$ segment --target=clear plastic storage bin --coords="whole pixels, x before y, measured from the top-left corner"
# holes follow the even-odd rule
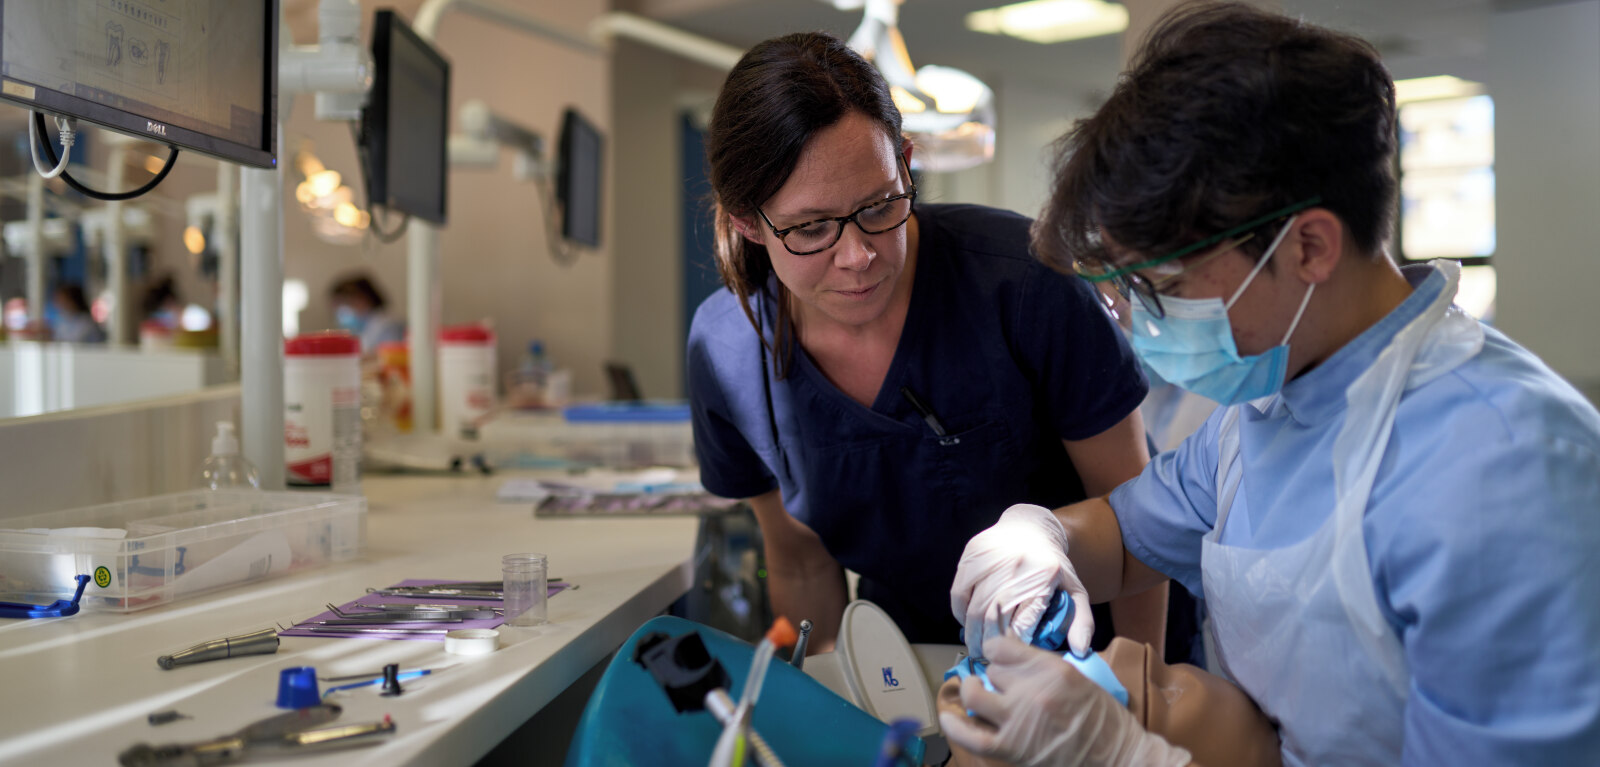
[[[247,583],[355,557],[365,545],[365,497],[321,493],[201,490],[0,520],[0,591],[9,600],[49,601],[72,596],[79,573],[92,576],[82,602],[84,608],[130,613],[212,590]]]

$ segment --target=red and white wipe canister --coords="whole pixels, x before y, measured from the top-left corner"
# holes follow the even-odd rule
[[[335,493],[358,493],[361,440],[359,338],[347,332],[335,331],[306,334],[287,340],[285,346],[285,451],[287,483],[298,486],[330,486]]]
[[[441,432],[448,436],[475,437],[480,423],[493,410],[495,403],[496,361],[495,336],[489,328],[475,324],[442,328],[439,338],[438,360]]]

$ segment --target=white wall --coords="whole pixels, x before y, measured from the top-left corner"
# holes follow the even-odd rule
[[[675,56],[623,40],[615,45],[613,106],[617,118],[613,135],[615,168],[615,208],[624,219],[611,228],[616,266],[613,297],[616,313],[613,346],[616,359],[632,366],[641,391],[649,397],[682,397],[683,361],[682,279],[683,265],[681,134],[678,119],[679,62]]]
[[[1594,290],[1600,285],[1600,0],[1586,0],[1494,13],[1489,24],[1490,93],[1495,99],[1498,304],[1496,321],[1502,329],[1588,393],[1592,401],[1600,402],[1600,309]]]
[[[615,257],[613,357],[632,366],[643,395],[653,398],[683,398],[684,325],[683,292],[683,178],[680,118],[685,110],[708,108],[726,73],[639,44],[618,40],[613,60],[613,170],[607,180],[615,186],[613,200],[618,219],[610,229]]]
[[[549,255],[536,188],[511,177],[511,158],[504,157],[497,171],[452,171],[449,178],[448,225],[440,233],[444,323],[452,324],[492,318],[497,325],[501,371],[515,368],[530,339],[541,338],[555,362],[574,371],[576,392],[602,392],[602,361],[611,356],[613,315],[611,242],[616,218],[609,204],[612,184],[606,184],[607,207],[602,213],[604,246],[570,266],[557,265]],[[512,32],[463,12],[444,15],[435,42],[452,64],[452,125],[460,103],[481,98],[499,113],[542,134],[553,157],[564,107],[574,105],[608,136],[612,133],[610,58],[575,50],[547,39]],[[293,167],[293,153],[299,141],[313,140],[318,158],[358,187],[358,168],[348,124],[316,122],[311,98],[300,98],[286,124],[286,146],[280,147],[280,163],[286,173],[285,277],[307,282],[311,303],[300,318],[302,331],[334,326],[327,290],[339,276],[358,269],[370,272],[386,294],[392,313],[403,316],[407,289],[405,245],[335,246],[317,240],[292,194],[300,179]],[[547,23],[582,34],[595,17],[609,9],[608,0],[498,0]],[[310,44],[316,36],[315,2],[298,0],[290,6],[290,23],[296,43]],[[378,7],[393,8],[410,22],[421,0],[363,0],[363,40],[369,39],[372,14]]]

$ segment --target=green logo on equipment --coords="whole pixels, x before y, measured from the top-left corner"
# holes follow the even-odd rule
[[[111,583],[111,573],[108,567],[104,566],[98,566],[94,572],[94,578],[95,584],[101,588],[107,588]]]

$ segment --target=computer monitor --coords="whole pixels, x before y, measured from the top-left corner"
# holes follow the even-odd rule
[[[156,0],[0,0],[0,99],[28,109],[76,118],[141,138],[169,144],[254,167],[275,168],[278,0],[233,0],[203,3]]]
[[[557,199],[562,209],[562,233],[566,239],[591,247],[600,247],[601,176],[602,166],[603,138],[598,129],[573,108],[565,111],[559,145],[557,184]]]
[[[447,202],[450,64],[435,49],[419,37],[391,10],[378,10],[374,21],[372,45],[376,77],[362,116],[361,151],[366,177],[369,203],[443,225],[446,221]]]

